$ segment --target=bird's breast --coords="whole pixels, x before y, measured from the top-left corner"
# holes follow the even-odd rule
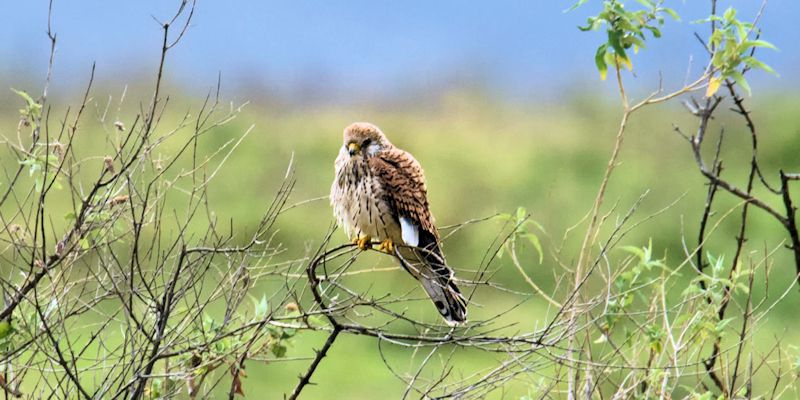
[[[400,229],[399,224],[386,195],[385,187],[379,177],[371,174],[368,165],[365,161],[350,160],[337,164],[336,177],[332,188],[331,199],[335,214],[339,222],[351,237],[369,236],[376,240],[382,240],[388,238],[395,240],[400,237]]]

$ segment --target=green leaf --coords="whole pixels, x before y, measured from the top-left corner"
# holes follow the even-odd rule
[[[644,28],[650,31],[654,38],[660,38],[661,36],[661,31],[656,27],[649,26],[645,26]],[[640,47],[644,48],[644,45],[640,45]]]
[[[27,93],[28,92],[17,90],[11,87],[11,91],[23,98],[26,102],[29,108],[30,107],[34,105],[38,103]]]
[[[281,338],[283,339],[287,339],[291,338],[296,335],[297,331],[296,329],[292,328],[285,328],[283,330]]]
[[[281,358],[285,357],[287,351],[287,347],[283,344],[279,342],[275,342],[271,347],[271,351],[277,358]]]
[[[747,92],[748,95],[751,95],[751,89],[748,83],[741,72],[734,70],[729,75],[736,83],[737,85]]]
[[[26,103],[26,107],[19,110],[20,114],[31,119],[36,119],[40,116],[42,105],[40,104],[24,91],[20,91],[12,88],[11,90],[18,95],[24,99]]]
[[[585,26],[578,26],[578,29],[585,32],[595,30],[602,24],[602,20],[601,20],[597,18],[591,17],[587,19],[587,25]]]
[[[742,41],[742,46],[747,49],[754,47],[766,48],[777,51],[779,49],[769,42],[762,40],[748,40],[743,42]]]
[[[705,96],[710,97],[714,95],[718,90],[721,84],[722,80],[721,78],[715,76],[711,78],[710,78]]]
[[[10,334],[13,332],[13,328],[9,320],[2,320],[4,321],[0,321],[0,340],[4,339]]]
[[[633,255],[637,256],[638,259],[639,257],[640,262],[644,260],[646,256],[644,250],[638,247],[632,246],[621,246],[620,249]]]
[[[308,317],[308,322],[310,326],[315,327],[323,327],[327,326],[327,320],[324,319],[317,315],[312,315]]]
[[[750,56],[742,57],[742,61],[748,66],[754,69],[759,69],[776,76],[778,75],[770,66]]]
[[[622,59],[627,59],[627,55],[622,45],[621,40],[621,36],[620,32],[612,30],[608,30],[608,42],[614,50],[615,53]]]
[[[262,295],[260,301],[255,304],[255,318],[258,319],[262,319],[267,315],[268,309],[268,304],[267,300],[266,295]]]
[[[676,21],[681,21],[681,19],[677,12],[670,8],[665,8],[660,8],[660,12],[661,11],[667,14],[671,17]]]
[[[163,379],[159,378],[151,379],[149,390],[149,397],[152,399],[156,399],[162,397],[163,387]]]
[[[600,344],[605,343],[609,340],[608,339],[606,335],[601,333],[599,337],[592,342],[595,344]]]
[[[716,330],[717,334],[721,334],[726,327],[733,321],[733,318],[727,318],[718,322],[715,327],[715,332]]]
[[[518,207],[516,211],[516,216],[518,224],[527,218],[527,210],[523,207]]]
[[[526,221],[526,224],[530,224],[534,225],[537,229],[543,233],[547,233],[546,232],[543,226],[538,222],[534,220],[531,219]]]
[[[39,164],[40,161],[36,158],[35,157],[31,157],[24,160],[17,162],[21,165],[32,167]]]
[[[604,45],[599,46],[596,53],[595,57],[595,61],[598,71],[600,72],[601,80],[605,80],[607,75],[607,65],[605,61],[605,57],[607,50],[607,44],[602,44]]]
[[[735,17],[737,12],[735,8],[731,7],[729,7],[725,12],[723,15],[723,19],[728,22],[732,22],[733,21]]]
[[[748,286],[741,282],[740,282],[738,283],[737,283],[735,288],[746,294],[750,293],[748,292],[750,291]]]
[[[570,12],[576,9],[587,2],[589,0],[578,0],[576,3],[566,10],[564,10],[565,14],[567,12]]]
[[[651,348],[654,353],[660,353],[662,350],[662,345],[661,340],[652,340],[650,343]]]
[[[532,233],[528,233],[524,235],[523,236],[529,240],[529,241],[537,251],[539,255],[539,263],[541,264],[543,261],[543,252],[541,244],[539,240],[538,236]]]

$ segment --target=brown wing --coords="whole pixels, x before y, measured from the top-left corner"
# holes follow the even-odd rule
[[[410,219],[419,229],[418,243],[415,248],[405,247],[395,247],[395,254],[403,267],[422,283],[423,288],[431,298],[438,311],[449,324],[459,324],[466,321],[467,303],[454,281],[453,272],[447,265],[440,247],[438,234],[429,207],[423,171],[418,162],[408,153],[396,148],[390,148],[369,159],[371,173],[383,181],[385,195],[393,206],[398,220],[404,217]]]
[[[439,238],[429,207],[425,182],[423,171],[420,165],[412,155],[400,149],[393,148],[382,151],[368,160],[372,174],[379,177],[385,185],[386,193],[397,214],[397,218],[404,217],[411,219],[423,231],[434,238],[437,243]]]

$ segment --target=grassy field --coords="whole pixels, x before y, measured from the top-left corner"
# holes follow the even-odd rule
[[[608,100],[578,97],[556,102],[508,103],[475,92],[446,94],[433,105],[374,106],[273,108],[263,104],[250,104],[230,123],[214,130],[200,141],[200,154],[209,154],[255,126],[227,160],[210,187],[210,205],[220,221],[229,221],[242,239],[251,233],[281,182],[291,159],[297,182],[289,203],[302,203],[279,217],[276,238],[286,250],[275,261],[300,259],[323,239],[333,219],[327,198],[343,127],[354,121],[370,121],[380,126],[394,144],[413,153],[425,169],[433,212],[440,227],[526,208],[544,229],[540,236],[545,255],[541,264],[533,248],[523,250],[526,272],[546,291],[552,291],[563,273],[552,257],[562,245],[561,261],[575,260],[588,213],[607,163],[619,120],[619,107]],[[644,246],[652,239],[654,251],[674,268],[684,260],[683,243],[692,248],[707,189],[686,143],[674,132],[672,123],[693,130],[693,117],[674,104],[655,107],[634,116],[625,140],[620,163],[608,189],[606,210],[611,220],[620,217],[646,192],[644,199],[633,220],[643,222],[624,237],[623,245]],[[373,399],[377,397],[397,398],[406,387],[383,362],[380,349],[396,373],[412,371],[419,358],[411,359],[411,350],[363,337],[348,336],[338,341],[308,390],[306,398]],[[778,168],[799,171],[800,98],[775,94],[762,94],[751,104],[761,134],[759,150],[766,177],[775,180]],[[295,386],[297,374],[306,369],[311,350],[320,346],[325,336],[300,333],[283,360],[249,364],[243,390],[254,398],[278,398]],[[535,296],[528,298],[480,287],[475,296],[470,319],[483,319],[524,300],[523,305],[506,317],[511,332],[545,324],[549,304]],[[459,231],[446,240],[443,250],[461,278],[469,279],[503,224],[491,219]],[[713,123],[715,137],[723,126],[726,138],[722,149],[726,177],[743,185],[749,160],[748,135],[741,121],[730,115]],[[791,327],[796,314],[797,294],[792,292],[763,323],[756,340],[768,341],[774,334],[785,337],[787,343],[797,343],[800,337]],[[748,255],[753,257],[785,240],[783,230],[758,210],[752,210],[747,245]],[[89,118],[81,130],[76,152],[102,160],[116,134]],[[401,270],[361,278],[374,294],[412,290],[417,284]],[[500,355],[454,349],[457,374],[467,374],[495,364]],[[511,290],[526,290],[525,282],[504,257],[496,261],[493,282]],[[706,250],[713,253],[728,251],[736,234],[736,216],[721,222]],[[790,281],[795,271],[788,250],[777,251],[769,280],[780,283]],[[546,371],[538,371],[520,378],[497,398],[520,398]],[[394,265],[387,257],[369,256],[359,261],[362,267]],[[7,112],[2,118],[3,134],[14,138],[15,117]],[[271,295],[280,286],[266,280],[251,293]],[[420,301],[416,311],[432,321],[437,318],[428,302]],[[740,202],[722,193],[720,209],[741,207]],[[169,113],[160,124],[166,130],[180,117]],[[129,103],[121,109],[120,119],[125,122],[134,107]],[[786,289],[786,285],[770,285],[773,297]],[[181,103],[197,108],[200,101],[182,98]],[[348,240],[341,231],[334,236],[333,244]],[[18,160],[1,159],[4,166],[13,167]],[[53,210],[54,221],[67,207]],[[436,361],[425,372],[436,375]],[[684,269],[685,281],[691,279],[691,270]],[[577,224],[579,228],[564,236],[568,229]]]

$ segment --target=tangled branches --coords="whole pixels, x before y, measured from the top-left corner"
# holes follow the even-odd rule
[[[443,228],[445,241],[455,232],[493,229],[487,223],[500,224],[479,262],[456,269],[471,305],[471,322],[455,328],[441,324],[421,290],[398,268],[381,266],[392,257],[334,243],[334,228],[300,258],[289,258],[278,234],[281,214],[308,202],[288,204],[297,179],[291,164],[258,221],[226,222],[217,215],[210,194],[217,175],[253,127],[209,150],[207,138],[238,117],[241,106],[222,107],[217,83],[195,114],[172,114],[169,98],[163,94],[165,59],[185,35],[194,14],[194,2],[183,1],[172,17],[159,25],[163,32],[151,99],[131,117],[110,115],[93,101],[94,68],[80,105],[56,121],[57,109],[47,101],[50,73],[38,99],[19,90],[23,103],[16,139],[3,137],[8,156],[0,157],[6,178],[0,187],[0,287],[4,293],[0,317],[0,389],[11,397],[108,398],[232,398],[247,394],[247,367],[256,364],[300,365],[300,376],[282,391],[291,399],[306,397],[329,361],[347,359],[354,338],[377,348],[375,358],[402,386],[402,397],[477,399],[509,393],[538,397],[630,398],[778,396],[796,390],[796,377],[781,337],[766,345],[757,331],[791,292],[795,282],[770,282],[771,261],[782,245],[748,249],[746,237],[750,206],[763,210],[785,229],[800,272],[800,246],[790,187],[799,175],[779,171],[780,184],[770,184],[757,158],[757,127],[741,95],[735,67],[709,65],[696,80],[668,94],[657,91],[639,101],[629,101],[615,44],[604,47],[604,68],[614,68],[624,112],[598,192],[584,221],[586,230],[575,244],[568,229],[559,247],[524,209]],[[698,226],[697,243],[684,242],[684,256],[675,261],[659,255],[658,242],[625,246],[626,235],[664,216],[680,199],[660,204],[657,213],[639,216],[649,190],[627,206],[606,206],[607,190],[617,168],[629,119],[639,111],[717,84],[715,78],[727,89],[732,107],[750,133],[751,153],[748,178],[740,188],[722,176],[721,133],[711,162],[705,161],[703,147],[723,98],[715,93],[687,104],[699,122],[695,135],[680,134],[690,143],[691,155],[709,186]],[[740,218],[728,261],[708,240],[738,212]],[[554,276],[553,282],[531,265],[531,247]],[[499,280],[503,267],[522,277],[517,283]],[[718,199],[722,191],[741,202],[726,209]],[[84,134],[92,122],[106,135],[100,139]],[[57,37],[48,27],[52,70]],[[94,123],[84,114],[93,106],[103,110]],[[713,61],[716,45],[703,43]],[[774,199],[759,195],[760,183]],[[290,349],[307,357],[286,357]],[[322,338],[319,350],[310,344]]]

